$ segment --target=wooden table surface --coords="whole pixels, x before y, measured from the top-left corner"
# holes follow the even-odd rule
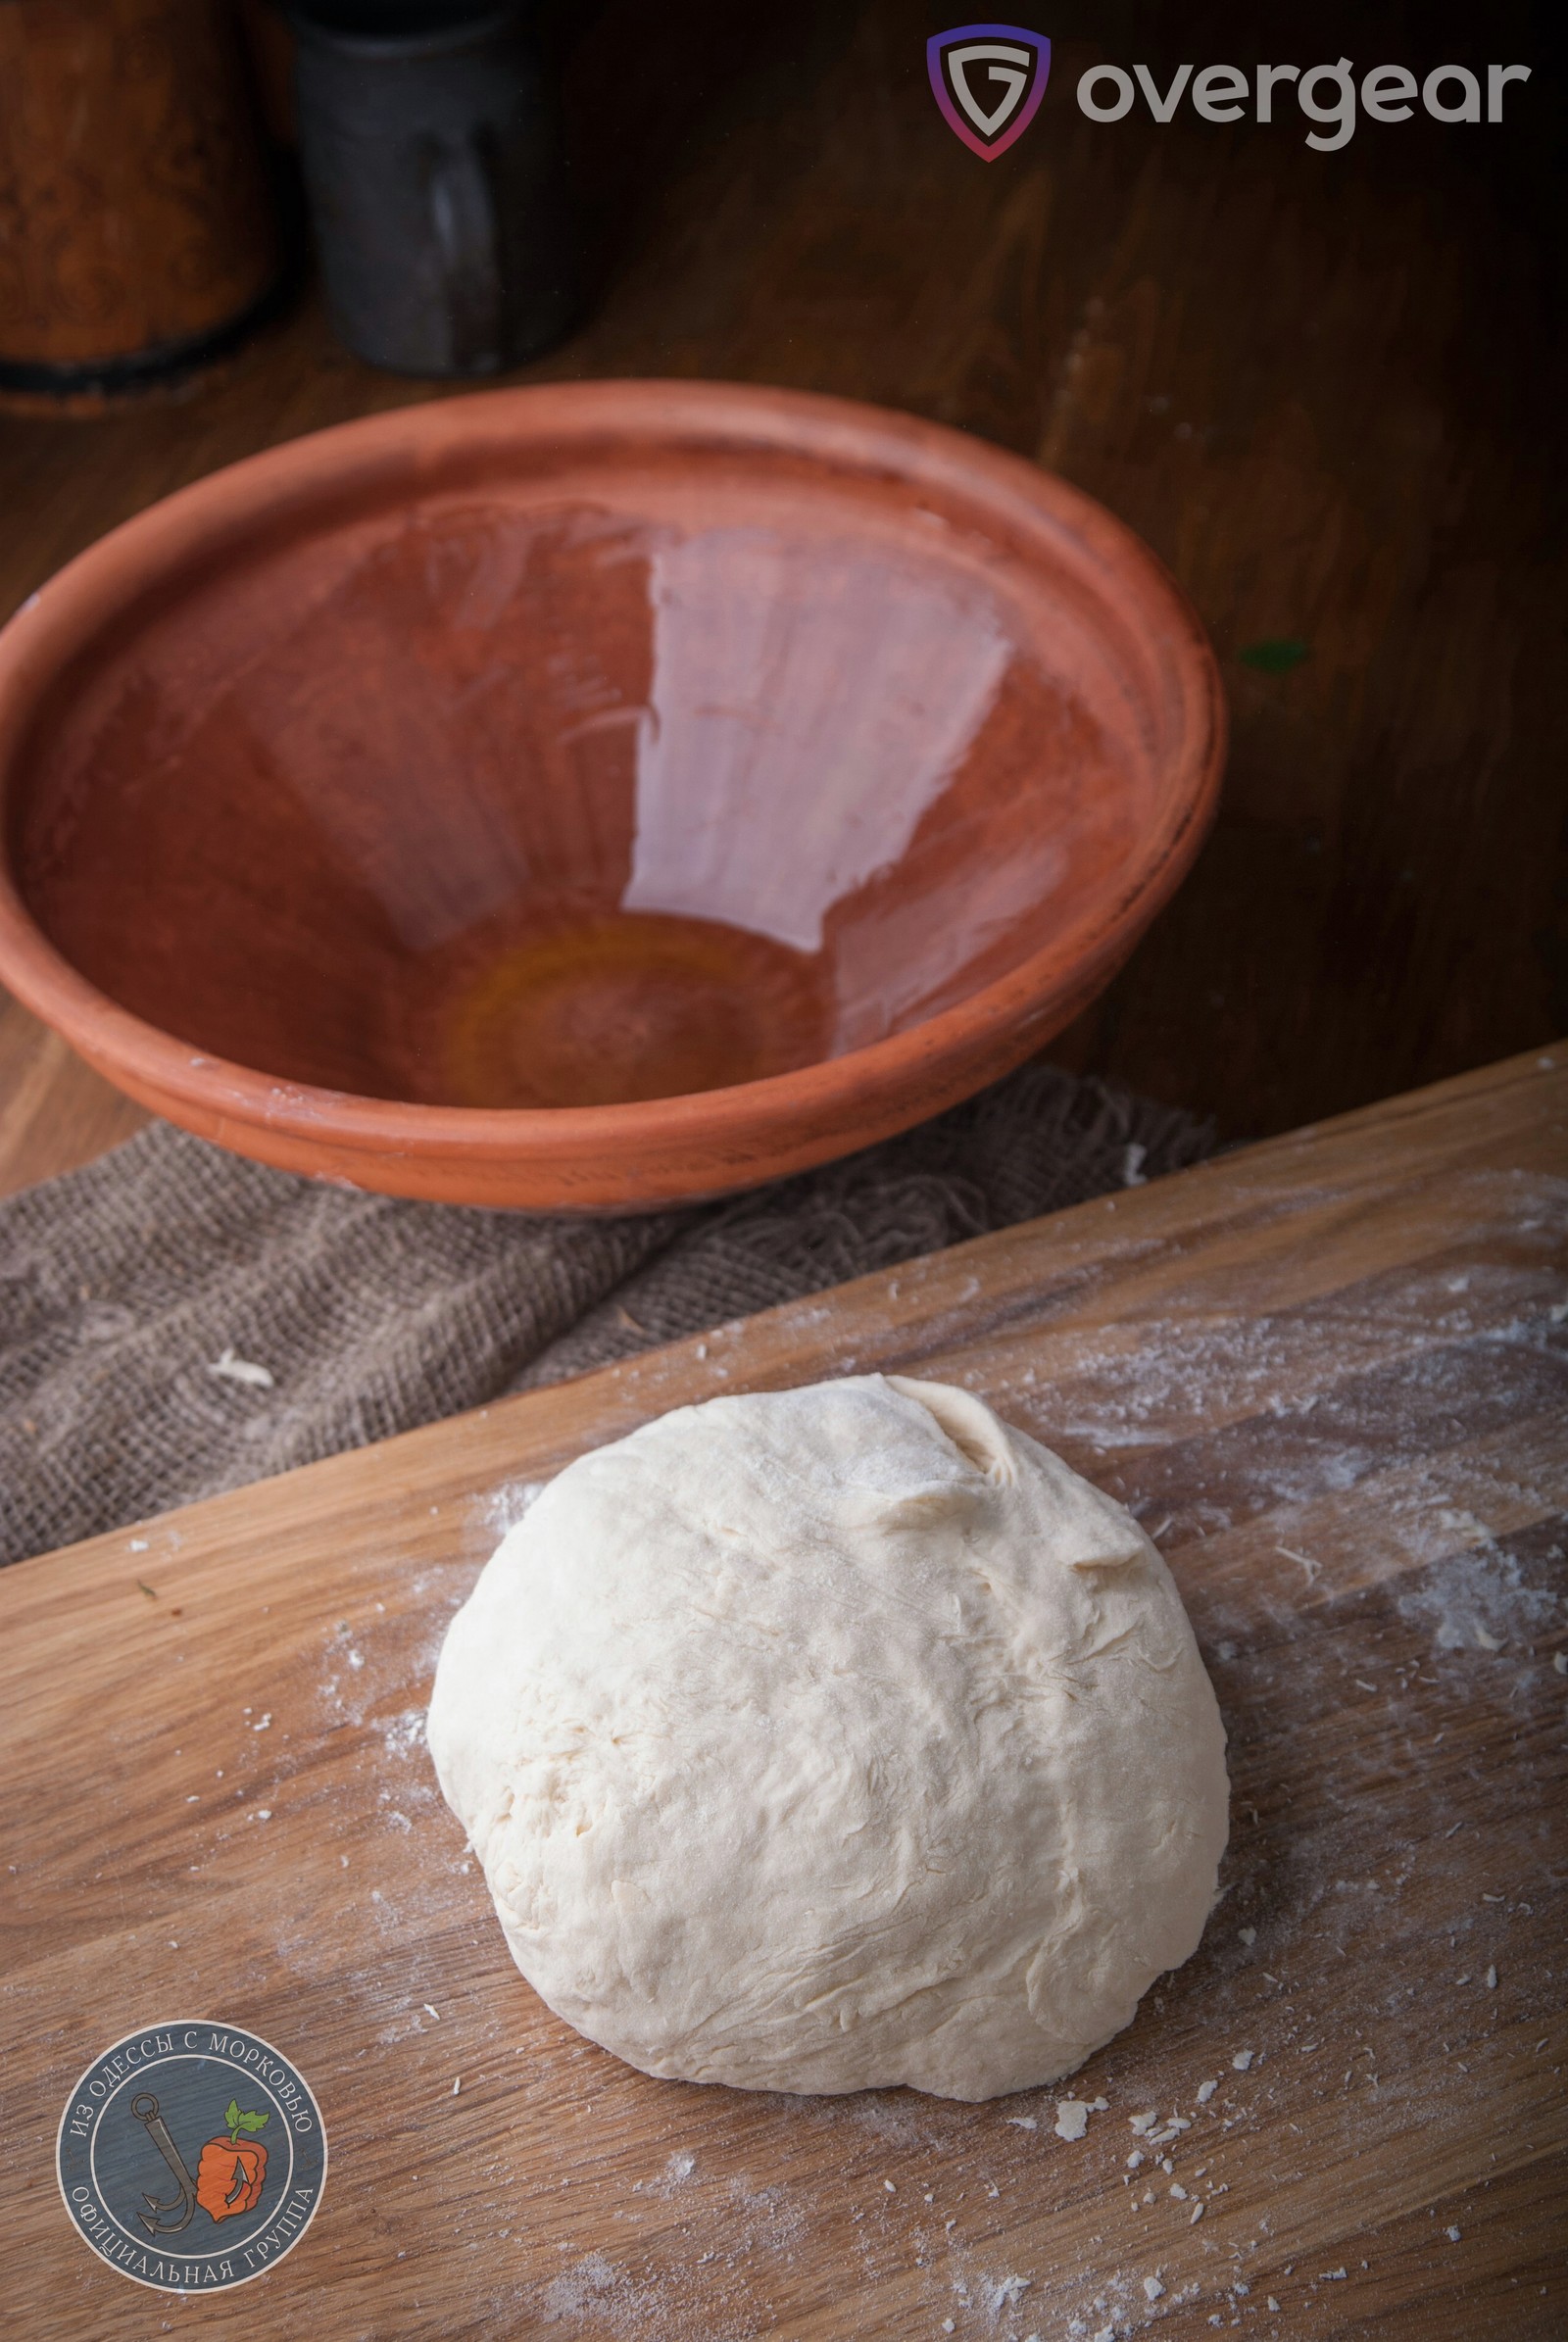
[[[1143,2332],[1463,2342],[1555,2342],[1568,2327],[1565,1945],[1568,1941],[1568,1049],[1529,1056],[1025,1227],[0,1574],[0,1772],[8,1797],[5,1975],[0,1986],[0,2179],[8,2209],[6,2302],[19,2333],[95,2342],[157,2334],[585,2337],[587,2342],[995,2342]],[[964,1382],[1133,1506],[1166,1553],[1189,1607],[1232,1735],[1233,1837],[1205,1942],[1070,2087],[1106,2105],[1077,2143],[1056,2138],[1052,2090],[970,2109],[899,2092],[812,2102],[649,2081],[568,2033],[515,1976],[477,1873],[436,1792],[419,1727],[444,1625],[527,1488],[662,1408],[717,1392],[887,1367]],[[320,2215],[287,2261],[238,2293],[179,2303],[108,2273],[68,2226],[50,2160],[64,2099],[88,2059],[137,2025],[186,2011],[251,2026],[299,2062],[324,2108],[332,2159]],[[1184,2124],[1136,2169],[1133,2115]]]
[[[882,402],[975,431],[1061,470],[1142,530],[1191,593],[1221,650],[1235,724],[1226,807],[1196,873],[1107,995],[1056,1048],[1059,1060],[1216,1116],[1228,1140],[1280,1130],[1545,1042],[1568,1025],[1568,841],[1559,805],[1568,735],[1559,643],[1568,555],[1562,509],[1563,319],[1546,195],[1556,187],[1556,107],[1544,57],[1500,126],[1363,125],[1341,153],[1307,149],[1298,118],[1257,124],[1085,121],[1072,93],[1092,55],[1146,59],[1162,81],[1184,58],[1386,56],[1425,65],[1474,49],[1472,10],[1343,0],[1270,14],[1268,41],[1239,0],[1056,10],[1051,85],[1031,131],[992,166],[963,149],[941,122],[926,83],[924,38],[945,20],[918,0],[612,0],[595,10],[557,5],[559,24],[592,18],[565,62],[574,177],[605,270],[591,315],[567,343],[517,380],[664,372],[780,382]],[[334,343],[314,296],[212,382],[92,423],[0,416],[0,615],[110,525],[213,467],[308,429],[448,390],[366,369]],[[0,1191],[90,1155],[134,1126],[135,1115],[12,1008],[0,1008]],[[1488,55],[1536,56],[1530,12],[1502,0],[1487,16]],[[1291,672],[1263,672],[1243,655],[1267,640],[1298,640],[1308,654]]]

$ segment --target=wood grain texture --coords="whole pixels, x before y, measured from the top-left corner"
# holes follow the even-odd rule
[[[70,1047],[4,992],[0,990],[0,1196],[85,1163],[138,1130],[149,1119],[145,1111],[91,1069]]]
[[[1221,651],[1236,721],[1226,807],[1190,883],[1057,1057],[1217,1116],[1227,1138],[1283,1129],[1542,1042],[1568,1024],[1568,850],[1556,780],[1568,752],[1555,639],[1565,588],[1560,431],[1563,321],[1545,201],[1555,125],[1539,24],[1511,0],[1488,14],[1489,53],[1541,57],[1504,126],[1367,125],[1336,156],[1307,150],[1296,120],[1260,126],[1083,121],[1071,98],[1092,41],[1167,78],[1182,58],[1468,56],[1477,36],[1456,4],[1273,9],[1143,4],[1056,11],[1052,86],[1032,130],[994,166],[968,155],[941,122],[925,80],[923,40],[947,16],[909,0],[669,0],[654,24],[634,0],[611,0],[566,58],[574,161],[603,276],[594,315],[565,346],[517,380],[662,373],[782,382],[903,406],[1057,465],[1146,535],[1194,597]],[[0,429],[0,608],[8,609],[102,530],[210,468],[309,429],[441,392],[365,369],[335,346],[314,302],[252,345],[225,379],[87,426],[13,417]],[[1257,673],[1239,653],[1279,635],[1304,639],[1311,657],[1288,675]]]
[[[204,2332],[551,2336],[687,2342],[963,2336],[1205,2335],[1213,2318],[1264,2335],[1549,2342],[1566,2319],[1562,1963],[1568,1511],[1568,1050],[1549,1050],[988,1239],[619,1366],[11,1570],[0,1583],[8,1923],[0,2138],[19,2331],[112,2338],[160,2331],[158,2302],[103,2270],[69,2230],[49,2168],[60,2106],[88,2057],[139,2023],[188,2010],[252,2025],[299,2060],[323,2104],[333,2158],[321,2214],[284,2267],[191,2313]],[[1230,1728],[1234,1838],[1204,1945],[1069,2088],[1109,2102],[1076,2145],[1056,2138],[1052,2091],[969,2109],[900,2093],[808,2102],[650,2081],[576,2038],[545,2012],[511,1968],[480,1878],[435,1790],[418,1727],[444,1627],[527,1485],[664,1407],[722,1391],[892,1366],[965,1382],[1135,1507],[1171,1560]],[[1131,2116],[1148,2108],[1192,2124],[1133,2172]]]

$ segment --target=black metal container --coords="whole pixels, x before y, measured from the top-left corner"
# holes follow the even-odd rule
[[[562,339],[578,312],[578,264],[554,94],[523,4],[465,8],[451,0],[303,0],[291,12],[298,36],[295,74],[301,161],[332,322],[349,348],[373,366],[421,376],[485,375],[515,366]]]

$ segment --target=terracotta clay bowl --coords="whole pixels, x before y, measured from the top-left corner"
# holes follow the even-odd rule
[[[116,1084],[172,1120],[247,1155],[362,1188],[472,1203],[591,1211],[644,1207],[741,1188],[842,1154],[952,1104],[1034,1052],[1104,985],[1189,866],[1216,799],[1225,726],[1216,664],[1195,615],[1144,545],[1093,502],[1021,461],[923,421],[812,396],[701,383],[603,382],[514,390],[410,408],[301,439],[202,480],[119,529],[64,569],[0,634],[0,978]]]

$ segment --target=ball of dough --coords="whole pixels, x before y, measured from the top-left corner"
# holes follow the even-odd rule
[[[1126,2025],[1147,1985],[1197,1948],[1228,1833],[1224,1728],[1182,1603],[1160,1555],[1127,1512],[966,1391],[876,1375],[681,1408],[572,1463],[507,1536],[450,1629],[436,1674],[428,1735],[443,1792],[472,1838],[516,1964],[546,2003],[576,2029],[649,2074],[798,2093],[901,2085],[971,2102],[1056,2079]]]

